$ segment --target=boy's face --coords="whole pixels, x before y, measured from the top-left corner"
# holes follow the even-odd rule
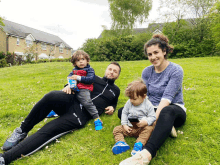
[[[78,59],[76,60],[75,65],[80,68],[85,68],[87,66],[88,62],[86,59],[86,57],[85,59],[83,55],[80,55]]]
[[[136,92],[134,95],[134,98],[130,98],[130,102],[135,106],[137,106],[141,104],[141,102],[142,104],[144,100],[146,96],[146,94],[144,97],[140,96],[137,97]]]

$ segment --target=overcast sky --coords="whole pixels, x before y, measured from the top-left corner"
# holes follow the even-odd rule
[[[105,25],[109,30],[111,26],[111,21],[108,0],[0,0],[0,16],[10,21],[14,22],[37,29],[43,31],[59,36],[62,39],[75,50],[82,46],[88,38],[98,38],[102,31],[103,30],[102,25]],[[154,19],[157,15],[156,6],[158,6],[157,1],[159,0],[153,0],[153,8],[150,14],[150,21]],[[137,25],[137,27],[147,27],[147,22],[142,25]]]

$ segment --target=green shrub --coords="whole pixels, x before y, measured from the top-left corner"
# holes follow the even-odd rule
[[[5,58],[5,54],[2,50],[2,52],[0,52],[0,59],[1,59]]]
[[[1,59],[0,60],[0,68],[2,68],[7,66],[7,62],[5,58]]]

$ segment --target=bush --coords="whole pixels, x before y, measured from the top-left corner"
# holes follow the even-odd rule
[[[0,59],[6,58],[5,57],[5,53],[4,52],[0,52]]]
[[[7,66],[7,62],[5,58],[1,59],[0,60],[0,68],[2,68]]]
[[[143,51],[144,45],[147,41],[153,35],[149,33],[142,33],[137,35],[131,36],[133,35],[122,37],[123,36],[107,38],[95,39],[88,39],[83,45],[82,49],[90,55],[92,61],[124,61],[139,60],[146,59],[146,58]]]

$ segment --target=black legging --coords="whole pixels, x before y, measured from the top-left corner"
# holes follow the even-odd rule
[[[75,129],[83,127],[86,121],[80,121],[77,111],[82,112],[78,108],[79,105],[75,102],[75,98],[73,94],[69,95],[61,91],[52,91],[45,95],[33,108],[27,117],[21,125],[22,131],[28,133],[33,127],[47,116],[52,109],[59,115],[59,117],[51,121],[42,127],[42,128],[32,135],[28,137],[11,149],[3,154],[4,159],[6,164],[8,164],[14,160],[21,157],[21,155],[29,155],[35,152],[44,146],[51,141]]]
[[[144,147],[144,149],[147,149],[151,154],[153,159],[153,157],[155,157],[157,151],[161,146],[164,142],[168,136],[169,136],[173,126],[175,127],[179,127],[183,125],[185,123],[186,119],[186,113],[181,107],[172,104],[163,108],[161,111],[155,127],[153,132],[152,133],[150,138],[147,143]],[[118,111],[118,116],[121,120],[121,115],[123,108],[120,108]]]

